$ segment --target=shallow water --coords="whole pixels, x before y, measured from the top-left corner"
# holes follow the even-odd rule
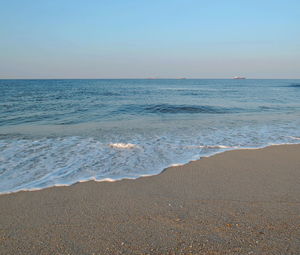
[[[0,80],[0,193],[31,189],[38,189],[56,185],[67,185],[80,181],[92,179],[96,180],[131,178],[159,173],[167,166],[184,163],[223,151],[238,148],[256,148],[272,144],[299,143],[300,139],[300,80],[214,80],[210,79],[194,80],[127,80]]]

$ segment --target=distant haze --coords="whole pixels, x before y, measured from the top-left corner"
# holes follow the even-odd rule
[[[151,77],[162,78],[230,78],[234,76],[245,76],[251,78],[300,78],[300,0],[244,0],[230,0],[226,1],[216,0],[151,0],[91,0],[87,1],[69,0],[53,0],[49,1],[31,0],[21,1],[20,0],[1,1],[0,16],[0,78],[147,78]]]

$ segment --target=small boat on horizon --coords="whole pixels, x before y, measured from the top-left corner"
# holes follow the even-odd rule
[[[244,77],[236,76],[234,77],[232,78],[234,79],[247,79]]]

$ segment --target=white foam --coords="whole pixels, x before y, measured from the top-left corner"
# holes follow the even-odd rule
[[[293,139],[296,140],[300,140],[300,137],[288,136],[288,137]]]
[[[137,148],[138,146],[134,144],[128,143],[112,143],[108,145],[113,148],[124,149],[130,149]]]
[[[99,180],[94,177],[93,177],[89,179],[77,181],[80,183],[83,183],[91,181],[100,182],[114,182],[118,180],[114,179],[108,178],[99,179]]]
[[[177,163],[179,164],[171,164],[170,167],[176,167],[184,165],[185,164],[181,164]]]
[[[6,193],[24,190],[35,190],[55,186],[64,186],[91,180],[98,181],[114,181],[122,179],[131,179],[158,174],[167,167],[181,165],[200,158],[210,156],[228,150],[258,148],[273,144],[297,143],[300,139],[297,135],[298,129],[291,129],[290,133],[286,134],[286,126],[244,126],[240,128],[217,128],[216,124],[207,127],[206,131],[204,127],[200,131],[197,127],[189,129],[173,129],[169,132],[162,132],[156,128],[154,133],[145,132],[128,134],[111,132],[111,136],[105,138],[73,136],[46,138],[40,138],[36,137],[27,139],[15,137],[0,139],[0,193]],[[113,144],[109,141],[123,141]]]

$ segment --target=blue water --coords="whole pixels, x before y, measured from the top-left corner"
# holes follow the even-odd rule
[[[156,174],[168,166],[183,163],[226,150],[241,148],[256,148],[273,144],[300,143],[300,80],[245,80],[195,79],[177,80],[171,79],[137,80],[125,79],[123,80],[0,80],[0,193],[37,189],[58,185],[67,185],[86,180],[114,180]]]

